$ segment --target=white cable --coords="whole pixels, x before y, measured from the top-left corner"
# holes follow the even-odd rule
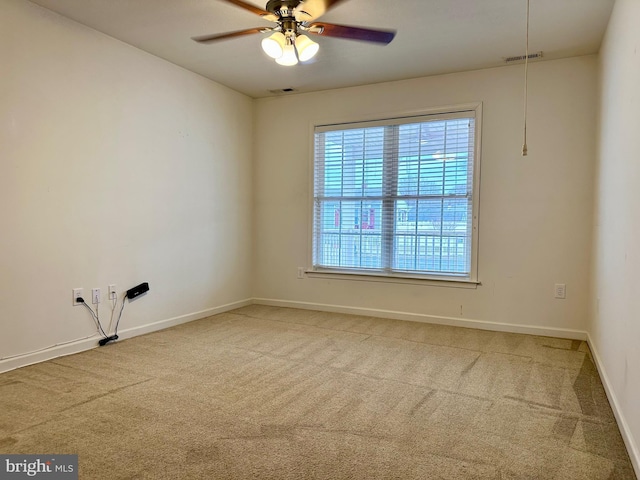
[[[107,332],[111,332],[113,324],[113,319],[115,310],[117,306],[117,295],[115,298],[111,299],[111,306],[112,306],[111,310],[110,321],[108,327]]]
[[[70,344],[99,336],[98,332],[95,333],[88,336],[68,341],[64,342],[57,343],[53,345],[36,350],[20,354],[4,357],[0,357],[0,361],[3,361],[23,357],[55,348],[60,346],[64,346]]]
[[[100,334],[100,331],[105,338],[108,336],[104,331],[100,323],[98,315],[97,316],[98,304],[95,313],[92,308],[85,302],[83,300],[82,305],[83,305],[90,311]]]

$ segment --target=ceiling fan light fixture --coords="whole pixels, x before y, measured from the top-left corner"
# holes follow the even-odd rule
[[[272,58],[276,59],[280,58],[284,54],[284,50],[286,43],[286,39],[284,34],[280,32],[276,32],[270,36],[263,39],[261,44],[264,52]]]
[[[265,53],[279,64],[286,66],[292,66],[311,59],[319,52],[319,45],[301,32],[318,35],[370,42],[386,45],[392,41],[395,35],[396,31],[374,29],[345,25],[338,25],[324,22],[318,23],[314,21],[342,0],[268,0],[264,10],[245,0],[220,0],[239,7],[259,16],[263,19],[275,23],[274,27],[259,27],[222,33],[192,37],[194,41],[203,44],[208,44],[224,40],[252,34],[272,32],[268,37],[262,39],[261,46]]]
[[[285,66],[292,66],[298,64],[298,59],[296,53],[294,44],[288,44],[283,47],[283,55],[276,59],[276,63]]]
[[[295,44],[298,53],[298,57],[301,62],[304,62],[309,60],[315,56],[319,49],[319,45],[315,42],[305,35],[298,35],[296,39]]]

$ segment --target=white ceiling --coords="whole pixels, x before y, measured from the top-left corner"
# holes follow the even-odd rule
[[[192,36],[274,25],[247,11],[219,0],[30,0],[35,3],[254,98],[274,95],[269,91],[290,88],[304,92],[389,81],[504,65],[503,57],[523,55],[525,50],[526,0],[344,0],[319,19],[331,23],[397,30],[396,38],[387,46],[327,37],[313,37],[320,45],[320,50],[313,62],[292,67],[280,66],[262,52],[259,40],[268,34],[249,35],[206,45],[191,41]],[[545,60],[594,53],[598,51],[615,0],[531,0],[530,52],[543,51]],[[263,9],[267,1],[245,0]]]

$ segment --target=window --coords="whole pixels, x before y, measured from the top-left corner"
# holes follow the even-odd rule
[[[451,113],[433,114],[359,123],[315,126],[313,250],[313,270],[317,272],[347,273],[469,281],[476,281],[477,201],[478,156],[476,151],[479,135],[477,126],[480,106]]]

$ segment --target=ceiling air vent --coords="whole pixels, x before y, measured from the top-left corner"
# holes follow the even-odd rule
[[[505,63],[513,63],[522,62],[524,61],[526,56],[524,55],[519,55],[521,56],[517,56],[505,57],[504,59]],[[543,57],[543,53],[544,52],[540,51],[538,52],[529,54],[528,57],[529,60],[541,59]]]
[[[279,89],[269,90],[270,93],[275,94],[282,94],[291,93],[296,91],[296,89],[292,88],[282,88],[284,89]]]

